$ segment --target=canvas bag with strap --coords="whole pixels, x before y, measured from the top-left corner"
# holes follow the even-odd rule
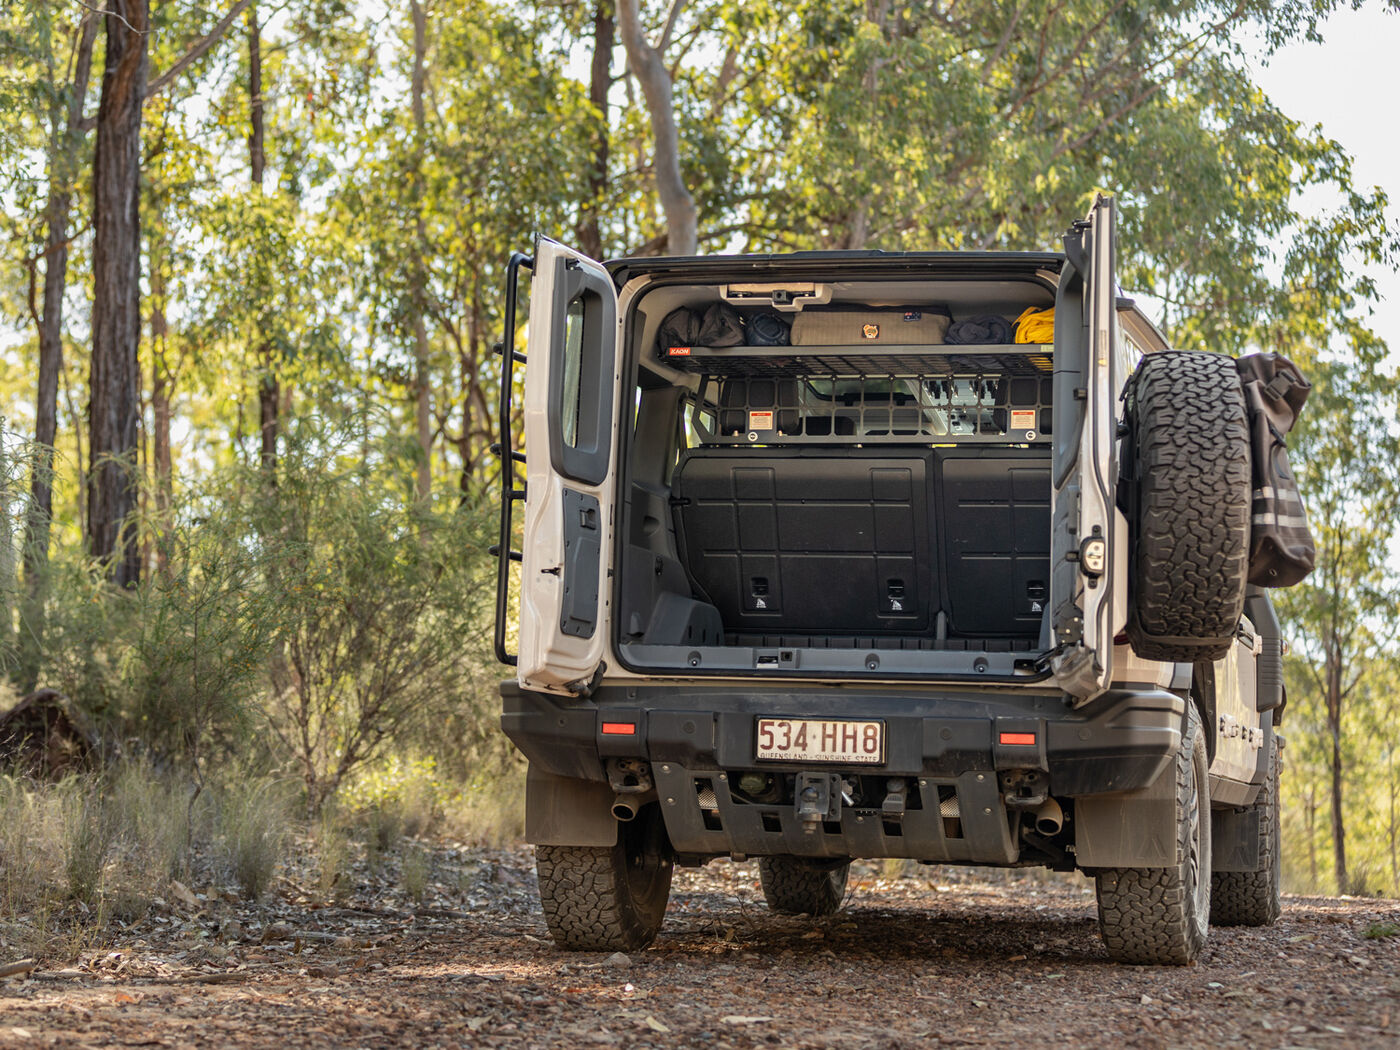
[[[1289,461],[1285,440],[1312,388],[1292,361],[1275,353],[1261,353],[1239,358],[1236,362],[1245,397],[1252,447],[1253,481],[1251,529],[1248,582],[1265,587],[1287,587],[1303,580],[1314,568],[1316,552],[1303,505]]]

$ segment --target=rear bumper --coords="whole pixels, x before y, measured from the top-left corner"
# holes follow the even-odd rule
[[[1017,851],[997,775],[1006,770],[1038,769],[1048,775],[1050,794],[1061,799],[1137,789],[1152,782],[1178,748],[1185,700],[1159,686],[1117,690],[1074,710],[1059,695],[1013,691],[935,691],[928,688],[840,686],[631,685],[603,686],[587,701],[522,690],[514,681],[501,684],[504,731],[539,771],[574,780],[607,782],[606,759],[636,759],[649,762],[668,830],[678,852],[705,855],[732,853],[912,857],[988,863],[1012,863]],[[908,779],[912,795],[920,799],[893,828],[877,808],[848,808],[816,835],[786,806],[746,802],[726,789],[742,771],[821,772]],[[879,720],[885,724],[886,761],[876,767],[755,761],[756,720],[762,716]],[[936,802],[950,790],[957,795],[962,837],[950,838]],[[1002,744],[1003,734],[1033,735],[1035,744]],[[715,796],[708,817],[696,800],[708,788]]]

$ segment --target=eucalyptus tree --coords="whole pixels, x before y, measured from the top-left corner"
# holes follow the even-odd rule
[[[531,231],[566,237],[576,228],[590,151],[587,88],[564,75],[566,56],[520,13],[486,3],[443,5],[421,1],[404,4],[393,24],[393,59],[381,78],[382,103],[345,162],[346,177],[334,201],[333,218],[368,281],[356,301],[374,341],[373,377],[403,410],[402,433],[413,435],[413,457],[420,470],[454,461],[458,499],[474,501],[494,462],[487,452],[494,439],[496,357],[490,352],[499,332],[499,300],[505,264],[512,250],[527,249]],[[414,491],[423,499],[425,478],[418,472]]]
[[[1395,610],[1400,604],[1400,587],[1389,559],[1400,524],[1400,438],[1393,425],[1397,404],[1396,383],[1364,365],[1322,360],[1313,365],[1314,390],[1290,438],[1292,457],[1318,551],[1318,566],[1304,582],[1277,595],[1280,613],[1308,687],[1293,695],[1306,727],[1310,720],[1318,726],[1327,775],[1334,877],[1339,892],[1350,892],[1344,791],[1348,778],[1346,735],[1353,699],[1369,692],[1364,678],[1387,650]]]

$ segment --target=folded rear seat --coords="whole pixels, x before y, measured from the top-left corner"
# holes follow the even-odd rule
[[[1050,449],[1042,447],[1011,450],[963,447],[936,450],[937,515],[943,548],[939,572],[945,587],[942,600],[950,635],[968,638],[1035,637],[1039,631],[1049,583],[1050,497]]]
[[[936,536],[930,513],[933,467],[930,450],[831,450],[704,448],[684,451],[673,476],[672,493],[680,555],[698,595],[716,606],[727,631],[796,634],[933,634],[939,588],[935,568]]]

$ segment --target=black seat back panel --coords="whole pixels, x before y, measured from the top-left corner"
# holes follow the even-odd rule
[[[814,455],[804,450],[752,450],[702,449],[685,453],[673,476],[677,531],[683,561],[700,593],[718,607],[726,629],[825,633],[880,632],[893,634],[930,631],[939,590],[934,572],[936,543],[931,515],[932,453]]]
[[[950,633],[967,637],[1037,635],[1048,594],[1050,542],[1050,463],[1048,450],[1024,448],[1013,450],[937,450],[937,486],[943,542],[941,573],[944,584],[943,607],[948,615]]]

